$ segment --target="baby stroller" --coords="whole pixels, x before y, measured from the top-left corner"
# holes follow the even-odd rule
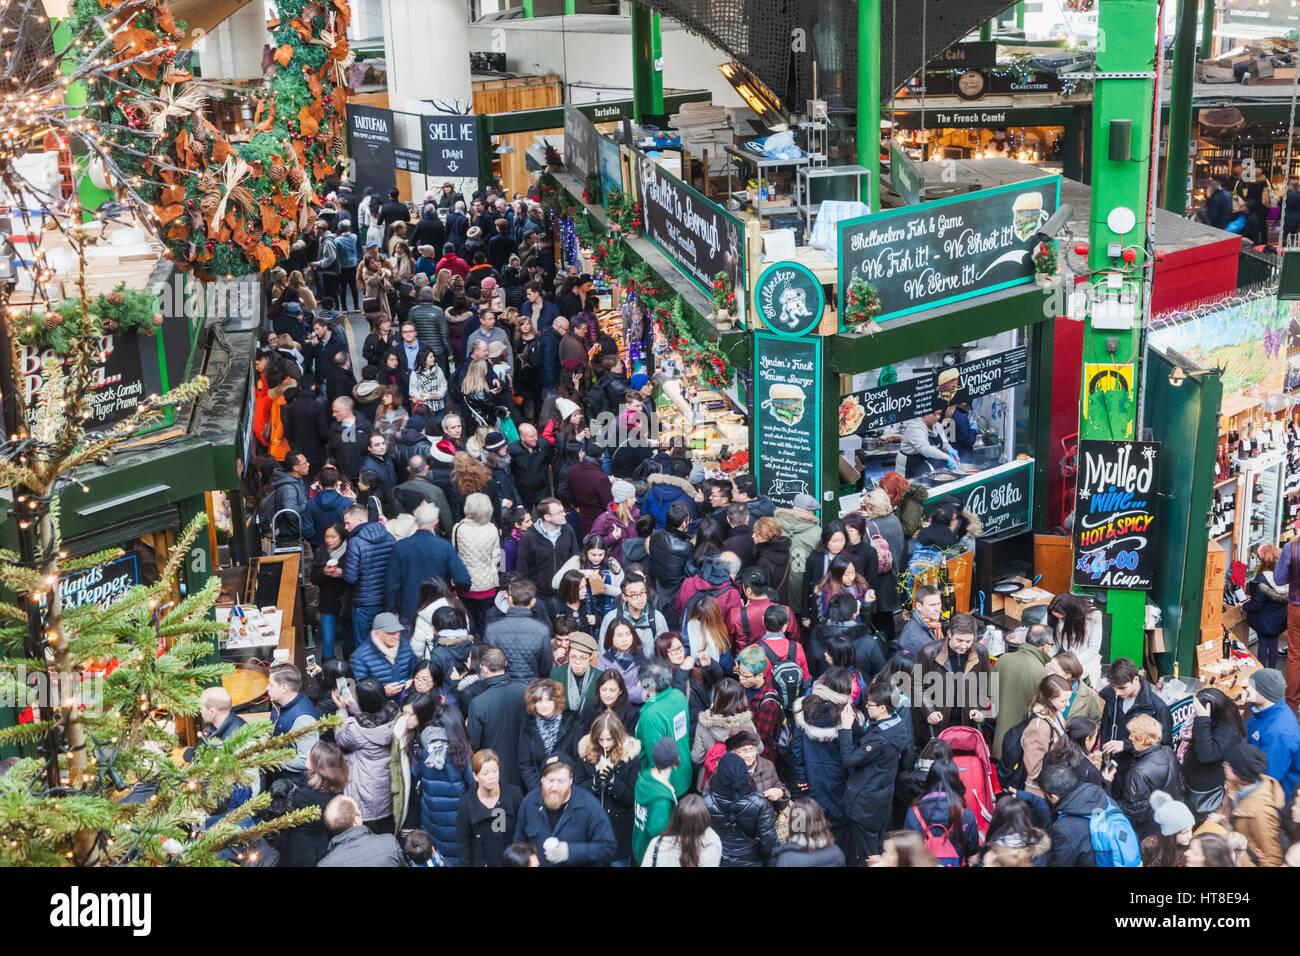
[[[1000,788],[986,740],[978,728],[958,726],[945,729],[937,736],[949,744],[953,752],[953,758],[959,770],[959,776],[966,789],[966,805],[975,812],[981,839],[986,836]]]

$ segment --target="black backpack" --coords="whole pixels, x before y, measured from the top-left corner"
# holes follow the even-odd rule
[[[784,714],[789,715],[792,711],[794,702],[802,696],[803,682],[803,673],[797,661],[798,645],[787,637],[787,653],[785,657],[778,657],[766,641],[760,641],[772,669],[771,682],[772,688]]]
[[[998,774],[1003,788],[1022,789],[1027,779],[1027,771],[1024,765],[1024,756],[1022,738],[1031,718],[1027,716],[1009,730],[1002,740],[1001,756],[998,762]]]

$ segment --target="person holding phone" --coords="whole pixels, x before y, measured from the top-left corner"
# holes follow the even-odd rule
[[[409,686],[418,662],[408,640],[404,634],[405,629],[393,612],[386,612],[376,615],[373,622],[369,641],[359,646],[350,659],[354,674],[358,682],[367,677],[374,677],[381,682],[388,697],[395,697]]]

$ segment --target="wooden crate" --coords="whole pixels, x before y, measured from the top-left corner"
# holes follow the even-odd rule
[[[1040,575],[1039,586],[1054,593],[1064,593],[1070,591],[1073,563],[1072,541],[1069,536],[1035,535],[1034,542],[1034,571]]]
[[[1227,552],[1218,542],[1211,542],[1208,547],[1201,613],[1201,631],[1213,628],[1217,631],[1223,622],[1223,583],[1227,565]]]

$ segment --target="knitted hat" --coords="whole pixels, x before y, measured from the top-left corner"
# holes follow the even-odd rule
[[[480,289],[483,291],[487,291],[496,288],[498,284],[497,279],[491,276],[484,277],[480,284]]]
[[[674,740],[670,737],[665,736],[660,738],[654,745],[651,752],[652,760],[655,768],[661,770],[677,767],[680,763],[680,755],[678,747]]]
[[[1285,680],[1281,672],[1270,668],[1265,668],[1256,671],[1250,676],[1249,680],[1259,694],[1271,703],[1275,703],[1283,699],[1286,689]]]
[[[573,358],[563,360],[562,365],[562,369],[567,373],[572,373],[582,369],[582,364],[581,360]]]
[[[648,376],[644,373],[637,373],[630,378],[630,388],[635,391],[638,391],[642,388],[649,382]]]
[[[611,490],[613,501],[617,504],[628,500],[634,497],[635,493],[635,489],[632,484],[624,480],[618,480],[613,483]]]
[[[1160,828],[1161,835],[1172,836],[1195,825],[1195,820],[1191,811],[1184,803],[1175,800],[1167,793],[1157,789],[1151,794],[1149,801],[1154,811],[1154,819]]]
[[[418,252],[421,257],[428,258],[435,258],[436,251],[432,245],[428,244],[423,244],[418,247]]]
[[[569,399],[561,398],[556,399],[556,408],[562,420],[567,420],[576,412],[580,410],[578,405]]]
[[[505,448],[507,444],[505,437],[499,432],[489,432],[484,440],[483,446],[485,450],[492,451]]]
[[[572,632],[568,637],[570,652],[577,650],[585,652],[591,655],[597,654],[598,646],[594,637],[581,631]]]
[[[494,341],[489,344],[489,358],[494,359],[499,359],[505,356],[508,351],[508,346],[504,343],[500,341]]]
[[[1262,750],[1254,745],[1243,742],[1239,742],[1230,748],[1225,755],[1226,760],[1235,775],[1248,783],[1254,783],[1267,771],[1268,761]]]
[[[467,240],[478,240],[481,236],[481,229],[477,226],[471,226],[467,232]]]
[[[411,415],[408,419],[406,428],[418,432],[423,432],[426,426],[426,419],[420,415]]]

